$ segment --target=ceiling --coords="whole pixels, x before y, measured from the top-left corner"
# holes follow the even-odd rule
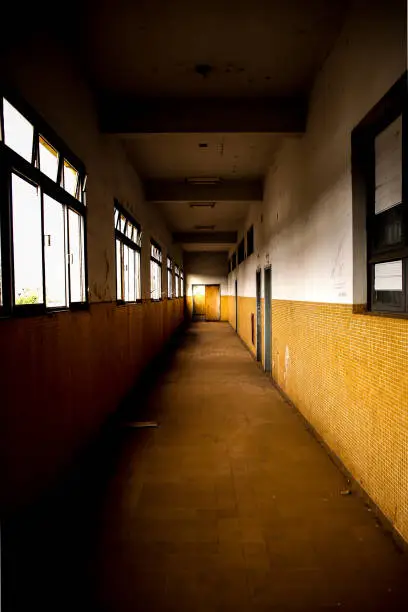
[[[290,95],[308,90],[315,74],[329,50],[338,31],[346,4],[344,0],[206,0],[201,2],[188,0],[92,0],[87,2],[86,21],[86,53],[88,68],[95,85],[102,89],[145,96],[253,96]],[[197,64],[211,66],[212,69],[206,77],[196,73]]]
[[[183,181],[189,177],[217,177],[224,181],[264,178],[282,138],[282,134],[265,129],[263,133],[245,133],[241,113],[235,115],[242,134],[224,124],[231,114],[229,106],[233,100],[266,100],[266,109],[271,108],[269,101],[288,96],[307,96],[316,74],[329,52],[340,29],[348,0],[208,0],[204,1],[178,0],[86,0],[83,13],[83,55],[87,72],[101,109],[108,99],[127,99],[126,112],[143,119],[139,111],[138,101],[150,107],[151,101],[161,99],[157,124],[136,133],[130,128],[126,134],[113,130],[121,138],[129,159],[142,179]],[[196,226],[214,225],[214,231],[237,231],[243,227],[250,203],[243,201],[216,201],[213,208],[203,209],[191,208],[189,202],[170,201],[150,202],[164,217],[172,232],[197,232],[197,243],[190,241],[181,245],[187,250],[227,250],[232,244],[205,241]],[[209,99],[221,99],[226,106],[219,122],[222,126],[217,134],[202,128],[191,134],[186,127],[192,114],[192,98],[199,102],[204,120],[215,116]],[[182,126],[165,134],[157,127],[170,118],[170,124]],[[177,108],[187,122],[176,123],[172,109]],[[120,104],[112,116],[122,117]],[[182,106],[174,105],[177,99],[184,101]],[[250,111],[249,117],[259,116]]]
[[[225,179],[252,178],[258,178],[264,175],[276,149],[280,141],[280,136],[276,134],[144,134],[124,136],[123,141],[130,159],[137,169],[142,178],[152,178],[183,179],[187,177],[221,177]]]
[[[165,218],[169,228],[171,231],[184,232],[191,231],[200,226],[214,225],[216,231],[238,231],[245,219],[248,210],[249,202],[233,202],[223,201],[221,202],[215,202],[213,208],[199,207],[201,208],[192,208],[190,202],[158,202],[153,204],[158,208]]]

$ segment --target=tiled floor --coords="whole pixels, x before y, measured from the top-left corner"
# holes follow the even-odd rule
[[[227,324],[196,323],[189,329],[171,364],[148,397],[143,413],[161,424],[157,430],[124,429],[116,436],[115,454],[92,468],[95,476],[83,475],[85,496],[75,493],[75,512],[49,513],[37,530],[37,545],[30,544],[32,563],[26,563],[32,580],[27,598],[36,610],[46,591],[51,610],[79,609],[107,612],[293,611],[340,610],[369,612],[407,610],[408,568],[406,556],[400,553],[361,500],[355,495],[344,496],[339,493],[347,487],[343,476],[307,430],[297,413],[281,398]],[[45,554],[48,560],[39,572],[43,581],[31,576],[46,539],[53,542],[53,552]],[[136,398],[128,407],[129,415],[140,417],[140,405]],[[97,473],[104,485],[93,492]]]
[[[95,575],[102,609],[112,611],[156,610],[173,611],[360,610],[401,610],[402,598],[408,588],[407,560],[396,549],[359,498],[339,494],[347,486],[343,477],[320,446],[311,436],[294,410],[283,401],[268,379],[258,368],[227,324],[197,323],[191,328],[184,344],[177,353],[175,362],[149,400],[151,414],[157,415],[161,426],[150,435],[142,452],[138,445],[132,453],[132,439],[142,435],[136,431],[131,434],[122,463],[110,483],[100,528]]]

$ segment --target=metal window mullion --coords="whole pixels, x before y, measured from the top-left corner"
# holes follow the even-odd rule
[[[11,184],[11,171],[2,164],[0,170],[0,221],[1,243],[1,263],[2,285],[2,291],[3,303],[1,307],[2,311],[6,313],[11,312],[13,302],[14,288],[13,257],[12,217]]]
[[[121,270],[121,297],[122,301],[125,301],[125,281],[124,260],[124,245],[122,241],[120,243],[120,250]]]
[[[68,291],[68,306],[70,307],[72,303],[71,298],[71,292],[72,294],[71,287],[71,247],[69,227],[69,209],[66,205],[65,210],[65,215],[64,215],[66,227],[67,245],[67,269]]]
[[[38,187],[40,190],[40,196],[41,218],[41,230],[42,234],[41,238],[42,248],[42,268],[43,290],[43,302],[45,309],[47,305],[46,294],[46,284],[45,261],[45,236],[44,207],[44,196],[43,191],[39,185]]]

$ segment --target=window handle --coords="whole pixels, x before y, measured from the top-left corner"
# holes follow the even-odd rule
[[[51,235],[49,234],[45,235],[44,234],[45,241],[45,245],[49,247],[51,247]]]

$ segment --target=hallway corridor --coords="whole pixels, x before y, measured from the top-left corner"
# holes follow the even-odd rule
[[[82,466],[69,489],[64,483],[61,494],[53,494],[53,503],[46,502],[2,533],[4,546],[14,557],[14,568],[7,562],[5,585],[14,592],[5,610],[15,612],[33,608],[60,612],[76,609],[101,612],[292,611],[342,610],[371,612],[403,610],[407,591],[407,560],[377,523],[374,516],[357,496],[340,494],[348,487],[345,479],[306,428],[296,411],[284,402],[267,377],[260,370],[227,323],[195,323],[181,336],[180,344],[146,395],[137,390],[127,404],[127,417],[158,419],[158,429],[109,426],[106,440],[91,458],[91,466]]]
[[[401,610],[403,591],[407,589],[407,568],[405,557],[399,553],[361,500],[354,495],[344,496],[339,493],[347,487],[346,481],[291,407],[285,403],[260,370],[227,324],[197,323],[190,328],[172,366],[149,398],[149,415],[157,415],[161,427],[153,431],[131,430],[106,494],[99,528],[94,575],[101,609],[118,612],[141,610],[208,611],[297,610],[310,611],[331,609],[375,611]]]

